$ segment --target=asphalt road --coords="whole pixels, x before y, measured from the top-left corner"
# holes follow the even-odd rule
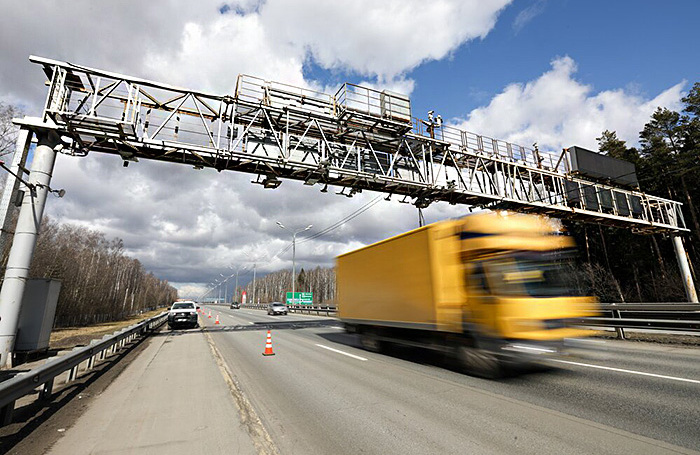
[[[346,333],[330,318],[303,315],[269,316],[263,311],[245,309],[231,310],[217,306],[221,324],[205,318],[205,328],[281,454],[338,454],[379,453],[383,454],[444,453],[616,453],[690,453],[700,447],[700,350],[639,343],[605,342],[561,362],[551,363],[552,369],[494,381],[467,376],[432,358],[430,354],[400,350],[391,355],[374,354],[361,349],[357,337]],[[268,323],[272,328],[274,356],[262,356]],[[301,321],[316,321],[317,327],[306,327]]]

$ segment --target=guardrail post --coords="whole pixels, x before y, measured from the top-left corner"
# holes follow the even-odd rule
[[[39,394],[39,398],[38,399],[42,401],[46,401],[50,399],[51,398],[54,381],[54,379],[52,379],[44,383],[44,384]]]
[[[78,366],[76,365],[69,370],[69,373],[65,383],[67,384],[76,379],[77,375],[77,370]]]
[[[0,409],[0,426],[4,426],[9,425],[12,421],[15,403],[15,401],[11,401],[11,402],[1,408]]]
[[[621,327],[615,327],[615,330],[618,338],[623,340],[626,339],[625,336],[624,329]],[[621,319],[620,311],[616,309],[612,309],[611,311],[613,318],[620,319]],[[613,302],[612,306],[616,305]]]

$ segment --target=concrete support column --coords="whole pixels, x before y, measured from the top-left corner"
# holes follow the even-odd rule
[[[0,368],[11,366],[12,357],[19,319],[23,294],[33,255],[56,157],[56,153],[53,148],[58,142],[56,134],[51,131],[37,132],[38,144],[35,150],[28,182],[30,187],[25,193],[19,215],[9,256],[3,284],[0,290]]]
[[[7,172],[5,185],[0,202],[0,226],[2,230],[0,234],[0,255],[4,250],[5,246],[10,236],[10,227],[15,207],[14,203],[17,192],[20,188],[21,182],[13,175]],[[17,137],[16,146],[10,167],[11,172],[21,176],[24,172],[20,169],[25,166],[26,160],[32,137],[32,132],[26,128],[21,128]]]
[[[688,302],[698,303],[698,296],[693,280],[687,256],[684,247],[681,236],[675,234],[672,238],[674,249],[680,270]]]

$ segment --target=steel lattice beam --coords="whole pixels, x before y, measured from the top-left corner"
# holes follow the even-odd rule
[[[62,151],[82,156],[92,151],[119,155],[126,160],[150,159],[257,174],[259,179],[274,177],[347,187],[354,191],[369,190],[410,197],[419,208],[436,201],[510,209],[623,227],[641,232],[687,232],[680,203],[624,188],[586,180],[569,174],[567,156],[532,149],[421,120],[386,114],[369,89],[346,84],[335,96],[243,75],[238,77],[235,94],[219,96],[33,56],[29,60],[42,66],[50,80],[42,121],[52,124],[71,145]]]

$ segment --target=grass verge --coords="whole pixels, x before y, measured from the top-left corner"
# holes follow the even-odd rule
[[[123,321],[116,321],[83,327],[73,327],[54,329],[51,334],[49,345],[52,350],[70,349],[77,346],[86,345],[92,340],[114,332],[128,326],[157,315],[167,310],[165,308],[155,310],[146,312]]]

